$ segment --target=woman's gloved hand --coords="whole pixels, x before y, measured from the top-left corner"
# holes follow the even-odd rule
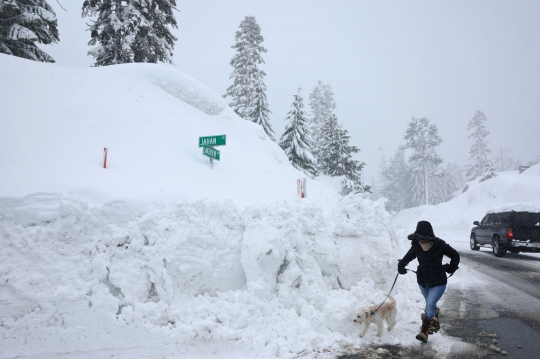
[[[407,270],[403,267],[398,266],[398,273],[403,275],[407,273]]]
[[[443,265],[445,272],[449,274],[453,274],[459,267],[457,266],[453,266],[449,264],[444,264],[446,265]]]

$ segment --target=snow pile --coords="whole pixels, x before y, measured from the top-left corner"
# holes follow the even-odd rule
[[[539,163],[530,167],[523,172],[522,175],[536,175],[536,176],[540,175],[540,163]]]
[[[511,207],[515,210],[533,210],[540,207],[540,175],[525,175],[515,172],[502,174],[482,183],[469,182],[468,190],[448,202],[433,206],[422,206],[401,211],[394,216],[394,223],[397,229],[401,229],[408,233],[412,233],[415,229],[416,223],[420,220],[427,220],[432,223],[436,235],[440,232],[444,233],[453,232],[459,233],[467,239],[474,221],[480,221],[488,211]]]
[[[2,114],[0,121],[0,276],[0,356],[99,358],[169,357],[234,356],[290,358],[328,353],[342,353],[344,349],[367,345],[377,339],[373,329],[361,340],[352,319],[358,307],[382,302],[396,275],[396,261],[404,252],[394,232],[390,215],[378,204],[358,196],[340,197],[331,185],[309,179],[307,199],[296,199],[296,180],[305,176],[291,166],[281,148],[267,137],[261,126],[240,119],[214,91],[169,67],[146,64],[135,64],[83,69],[72,69],[0,55]],[[401,276],[393,292],[399,311],[397,328],[381,338],[384,344],[418,345],[414,338],[423,301],[412,276]],[[227,134],[227,145],[220,147],[221,158],[212,171],[198,144],[198,136]],[[108,147],[107,169],[103,169],[103,147]],[[432,345],[445,344],[441,336]]]
[[[360,341],[352,317],[360,305],[381,302],[394,280],[395,264],[400,248],[392,228],[390,216],[376,203],[354,196],[344,197],[328,215],[322,207],[308,202],[277,202],[247,207],[243,212],[231,202],[203,200],[192,202],[171,202],[146,208],[143,214],[124,203],[91,204],[80,198],[51,195],[37,195],[0,201],[0,271],[0,328],[5,356],[38,355],[57,351],[67,353],[111,347],[127,347],[139,345],[141,340],[151,343],[176,343],[184,347],[217,346],[223,350],[238,350],[266,357],[288,357],[345,343],[358,345],[373,340],[375,329]],[[420,300],[410,277],[401,280],[395,295],[402,317],[416,317]],[[405,344],[414,338],[414,329],[404,323],[383,337],[384,342]],[[38,203],[44,204],[42,209],[35,208]]]
[[[35,62],[0,54],[0,68],[2,108],[0,129],[0,197],[19,197],[34,193],[77,194],[99,203],[116,200],[145,202],[209,198],[221,200],[231,199],[242,206],[258,201],[290,199],[296,197],[296,180],[306,176],[291,165],[280,147],[268,138],[261,126],[241,119],[226,104],[223,98],[196,80],[170,67],[152,64],[131,64],[93,68],[70,68]],[[221,152],[221,161],[214,161],[214,170],[198,145],[199,136],[227,135],[227,145],[218,147]],[[338,194],[333,188],[314,180],[308,180],[308,200],[334,204]],[[107,169],[103,169],[103,150],[108,147]]]

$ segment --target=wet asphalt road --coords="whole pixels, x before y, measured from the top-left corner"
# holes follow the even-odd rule
[[[482,248],[480,252],[473,251],[461,252],[462,264],[467,267],[462,276],[462,286],[449,291],[443,306],[448,313],[445,334],[460,338],[464,342],[472,345],[467,349],[454,348],[447,358],[466,358],[472,357],[503,356],[509,358],[540,359],[540,256],[523,254],[508,254],[503,258],[498,258],[493,255],[490,248]],[[507,355],[500,354],[498,349],[507,353]]]
[[[455,338],[457,342],[451,348],[449,352],[444,354],[435,352],[428,344],[412,348],[387,346],[384,354],[374,353],[375,347],[361,353],[345,355],[339,358],[355,359],[370,358],[450,359],[495,358],[540,359],[540,255],[508,254],[503,258],[496,258],[489,247],[482,247],[480,251],[460,251],[461,259],[459,274],[452,278],[441,308],[441,334]]]

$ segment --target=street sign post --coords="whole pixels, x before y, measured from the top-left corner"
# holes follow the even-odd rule
[[[211,166],[211,169],[213,169],[213,159],[220,160],[220,151],[212,147],[217,146],[222,146],[226,145],[226,135],[219,135],[217,136],[209,136],[199,137],[199,147],[203,147],[203,155],[209,157]]]

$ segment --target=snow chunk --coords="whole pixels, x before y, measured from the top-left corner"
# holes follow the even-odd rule
[[[194,107],[209,115],[214,116],[218,115],[226,108],[226,104],[223,98],[216,94],[213,90],[192,78],[179,72],[175,72],[172,77],[170,72],[166,76],[156,73],[154,76],[153,83],[161,88],[168,93]]]

